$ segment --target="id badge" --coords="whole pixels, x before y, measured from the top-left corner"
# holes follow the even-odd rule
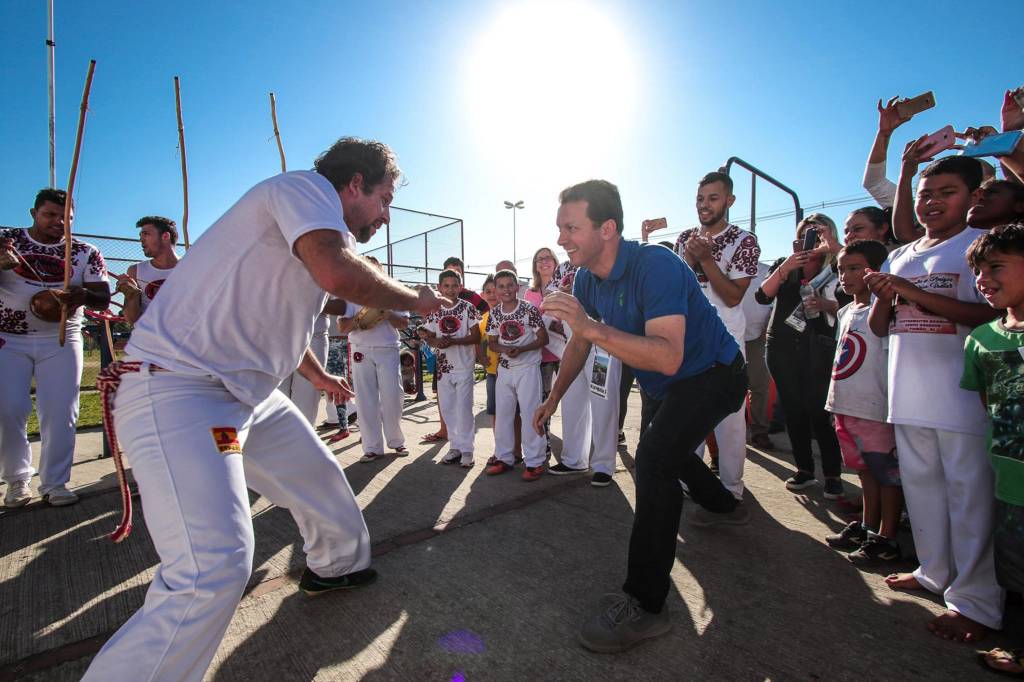
[[[610,359],[608,352],[596,346],[590,381],[590,389],[593,394],[606,400],[608,396],[608,378]]]
[[[802,305],[798,305],[791,314],[785,321],[786,324],[800,333],[804,331],[807,325],[806,319],[805,319]]]

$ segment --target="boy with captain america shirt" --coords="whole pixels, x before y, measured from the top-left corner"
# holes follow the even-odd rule
[[[539,350],[548,344],[548,335],[540,312],[536,306],[518,298],[519,284],[516,274],[510,270],[502,270],[495,274],[495,283],[501,305],[491,310],[487,330],[490,348],[500,353],[496,390],[495,461],[486,470],[487,475],[499,475],[514,468],[514,421],[517,404],[523,415],[532,415],[542,402],[542,386],[540,368],[541,354]],[[546,449],[546,438],[529,428],[522,428],[522,450],[526,468],[522,478],[529,482],[538,480],[543,474]]]
[[[457,302],[451,307],[443,306],[428,317],[419,331],[420,335],[437,352],[438,401],[441,412],[448,429],[450,448],[442,460],[443,465],[459,462],[465,469],[473,466],[475,424],[472,409],[474,378],[475,347],[480,343],[481,336],[479,326],[481,316],[477,308],[458,296],[463,287],[461,277],[453,268],[440,272],[438,289],[441,295]]]

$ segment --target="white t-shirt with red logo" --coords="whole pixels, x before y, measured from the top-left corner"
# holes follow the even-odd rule
[[[427,316],[422,328],[433,333],[439,338],[464,338],[470,335],[474,326],[479,324],[482,317],[476,307],[461,298],[452,308],[443,307]],[[437,363],[437,372],[439,376],[456,371],[472,371],[475,363],[475,345],[453,345],[436,351]]]
[[[487,328],[487,334],[497,336],[501,344],[509,346],[524,346],[536,341],[538,330],[545,326],[539,308],[521,298],[513,311],[506,313],[503,309],[503,303],[492,308]],[[499,363],[501,367],[510,369],[532,365],[539,365],[541,361],[541,352],[539,348],[518,354],[516,357],[510,357],[505,353],[501,353]]]
[[[31,238],[28,228],[0,230],[0,239],[12,239],[16,250],[21,256],[17,267],[7,270],[0,270],[0,333],[55,338],[59,336],[59,322],[44,321],[31,312],[30,301],[34,295],[45,289],[63,290],[65,246],[63,240],[53,244],[43,244]],[[71,286],[82,286],[87,283],[107,282],[107,271],[103,257],[93,245],[72,238],[72,274],[70,280]],[[79,307],[67,321],[66,332],[79,334],[83,316],[83,308]]]
[[[349,249],[356,245],[344,222],[340,197],[327,178],[311,170],[279,174],[255,185],[203,233],[176,267],[137,324],[127,347],[128,355],[183,374],[216,376],[237,399],[252,406],[260,404],[297,368],[312,337],[314,325],[328,297],[293,251],[297,239],[314,230],[336,230]]]
[[[730,224],[721,232],[713,237],[711,251],[714,260],[727,279],[733,280],[757,276],[761,249],[756,238],[752,233]],[[746,323],[742,304],[730,307],[715,292],[702,268],[697,264],[694,269],[698,282],[708,299],[715,307],[730,334],[742,345],[744,341]],[[674,249],[679,256],[683,257],[686,242],[694,235],[700,234],[701,228],[695,227],[681,233],[677,238]]]
[[[151,262],[147,260],[135,264],[136,270],[136,279],[142,292],[140,299],[140,303],[141,311],[144,312],[152,302],[159,289],[174,270],[174,268],[163,269],[154,267]]]
[[[889,399],[888,422],[980,435],[986,434],[986,415],[976,393],[960,388],[965,340],[972,328],[926,311],[909,302],[897,300],[890,326],[888,374]],[[926,291],[973,303],[985,303],[975,284],[974,275],[965,258],[966,250],[981,231],[966,227],[962,232],[933,247],[921,249],[919,240],[893,251],[880,270],[905,278]]]
[[[871,331],[868,321],[870,306],[859,306],[854,302],[837,311],[839,339],[825,409],[834,413],[880,422],[886,421],[888,411],[887,392],[888,340],[877,336]]]

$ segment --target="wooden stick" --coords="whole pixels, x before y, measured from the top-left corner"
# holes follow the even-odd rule
[[[64,292],[68,291],[70,287],[72,260],[72,211],[74,187],[79,159],[90,92],[96,62],[93,58],[89,64],[80,110],[77,132],[66,195],[64,218],[65,261],[64,266]],[[59,346],[64,346],[66,338],[66,326],[68,315],[68,309],[66,305],[62,305],[59,332]]]
[[[285,154],[283,147],[278,125],[276,111],[276,102],[274,93],[270,91],[270,97],[271,113],[273,125],[273,129],[277,144],[281,161],[281,167],[282,173],[287,172]]]
[[[105,334],[111,358],[111,362],[116,362],[117,358],[113,338],[111,325],[109,320],[105,319],[103,322],[105,330]]]
[[[190,246],[188,231],[189,204],[188,199],[188,184],[186,150],[181,106],[180,85],[179,76],[174,76],[174,82],[179,143],[181,155],[182,181],[183,187],[183,215],[181,224],[185,250],[187,251]]]

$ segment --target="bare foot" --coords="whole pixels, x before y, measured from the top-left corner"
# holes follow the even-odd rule
[[[921,590],[925,589],[914,576],[913,573],[895,573],[889,575],[884,579],[886,584],[892,589],[913,590]]]
[[[928,629],[938,636],[948,640],[963,642],[976,642],[983,638],[988,632],[988,628],[957,612],[948,609],[944,614],[937,617],[928,623]]]
[[[998,648],[978,654],[979,662],[985,667],[995,672],[1002,673],[1011,676],[1024,677],[1024,652],[1011,650],[1006,650]]]

